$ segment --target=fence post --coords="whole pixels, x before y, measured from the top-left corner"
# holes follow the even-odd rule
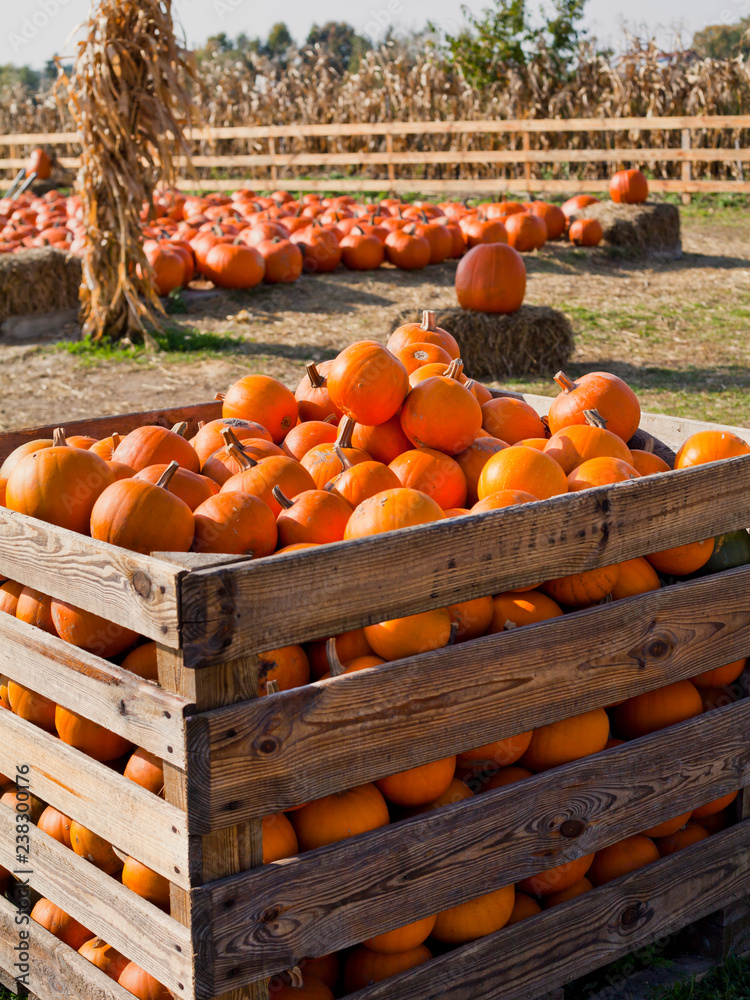
[[[269,136],[268,141],[269,154],[272,156],[276,156],[276,144],[274,136]],[[275,163],[271,165],[271,180],[275,187],[278,178],[278,168]]]
[[[389,194],[392,197],[394,193],[395,169],[395,165],[389,161],[388,166],[388,179],[390,187]],[[393,155],[394,150],[393,143],[393,136],[389,131],[386,135],[386,150],[389,157]]]
[[[524,154],[524,169],[527,188],[527,200],[532,200],[532,186],[531,163],[527,155],[530,150],[530,134],[528,131],[524,131],[522,139]]]
[[[687,159],[682,162],[681,175],[683,182],[690,182],[692,178],[692,161]],[[689,128],[683,128],[681,132],[681,146],[683,150],[691,150],[691,132]],[[691,203],[691,193],[688,191],[682,191],[682,202],[685,206]]]

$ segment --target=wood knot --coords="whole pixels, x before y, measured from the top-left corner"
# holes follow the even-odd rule
[[[148,575],[142,571],[138,570],[133,575],[131,583],[134,589],[139,596],[145,599],[150,596],[152,588],[152,582]]]
[[[663,639],[655,639],[645,648],[644,652],[649,659],[656,660],[663,658],[671,653],[671,644]]]
[[[631,927],[638,921],[641,911],[640,904],[636,904],[627,907],[623,912],[620,919],[621,924],[625,927]]]
[[[278,740],[272,737],[268,737],[260,741],[257,748],[259,752],[265,755],[270,755],[276,752],[279,746]]]
[[[567,819],[560,826],[560,834],[564,837],[572,839],[581,836],[585,831],[588,825],[580,819]]]
[[[271,923],[277,920],[281,914],[281,908],[277,906],[275,907],[272,906],[265,910],[261,917],[261,921],[265,923]]]

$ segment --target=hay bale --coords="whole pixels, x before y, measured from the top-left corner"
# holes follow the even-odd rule
[[[676,205],[662,202],[648,202],[636,205],[618,204],[611,201],[605,201],[587,207],[580,217],[597,219],[603,227],[603,243],[612,246],[647,253],[656,253],[666,256],[678,256],[681,250],[679,210]]]
[[[572,355],[574,348],[573,331],[569,320],[563,313],[546,306],[523,305],[517,312],[505,315],[484,313],[457,308],[436,310],[436,324],[449,331],[458,341],[466,374],[474,378],[489,381],[533,375],[550,375],[565,367]],[[409,311],[398,316],[396,325],[419,320]]]
[[[82,271],[80,259],[74,255],[53,247],[30,248],[15,254],[0,254],[0,322],[11,317],[47,313],[72,309],[78,306]]]

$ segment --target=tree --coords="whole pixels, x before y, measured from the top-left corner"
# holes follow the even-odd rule
[[[319,46],[329,55],[334,66],[339,72],[356,71],[361,58],[370,46],[366,39],[358,35],[353,27],[346,22],[329,21],[321,26],[314,24],[309,33],[306,42],[307,46]]]
[[[504,77],[509,68],[525,66],[532,51],[542,43],[547,47],[563,72],[568,70],[584,32],[580,25],[586,0],[553,0],[551,12],[543,8],[539,12],[541,24],[533,23],[525,0],[494,0],[494,6],[485,9],[480,16],[473,15],[467,7],[461,7],[469,26],[457,35],[445,35],[445,45],[449,58],[460,67],[469,83],[478,88],[484,88]]]
[[[746,56],[750,55],[750,17],[745,17],[735,24],[725,25],[710,25],[693,35],[692,47],[700,56],[708,58],[725,59],[742,55]]]
[[[267,40],[264,47],[265,52],[272,57],[277,56],[282,56],[293,44],[293,40],[288,28],[284,22],[277,22],[271,29]]]

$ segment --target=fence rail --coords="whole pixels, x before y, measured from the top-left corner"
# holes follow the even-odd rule
[[[569,170],[600,166],[599,173],[629,165],[655,168],[677,163],[680,176],[653,178],[651,190],[687,194],[700,191],[750,193],[750,181],[746,181],[744,164],[750,163],[750,148],[740,145],[741,131],[750,129],[750,115],[698,116],[676,117],[547,119],[312,124],[292,126],[244,126],[195,129],[191,134],[197,150],[191,161],[197,175],[179,181],[183,189],[232,189],[245,179],[261,186],[295,190],[400,191],[496,193],[503,190],[538,192],[601,191],[607,188],[606,176],[583,177]],[[69,148],[59,156],[60,166],[77,170],[81,158],[68,154],[80,143],[76,132],[0,135],[0,148],[7,147],[10,155],[0,159],[0,171],[14,171],[25,165],[26,146],[41,145]],[[394,137],[444,137],[504,136],[514,144],[521,137],[519,148],[489,149],[394,149]],[[310,151],[309,140],[328,140],[327,145],[358,138],[385,139],[384,148],[373,151]],[[581,133],[611,133],[605,148],[580,147]],[[243,143],[261,152],[217,154],[216,146]],[[711,165],[736,174],[729,178],[711,176]],[[640,147],[634,133],[650,133],[650,144]],[[420,176],[435,169],[448,168],[446,176]],[[509,176],[471,176],[486,169]],[[299,176],[307,168],[316,168],[323,176]],[[396,167],[411,168],[411,177],[397,176]],[[673,132],[679,132],[679,145],[668,145]],[[662,133],[663,147],[654,143],[654,133]],[[567,133],[572,149],[560,144]],[[531,148],[533,135],[538,148]]]

